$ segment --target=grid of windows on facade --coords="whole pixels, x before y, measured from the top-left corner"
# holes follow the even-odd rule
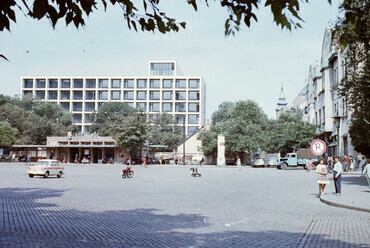
[[[150,66],[150,75],[155,76],[173,76],[174,74],[175,67],[174,63],[151,63]]]

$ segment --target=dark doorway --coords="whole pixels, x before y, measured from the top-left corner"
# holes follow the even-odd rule
[[[97,161],[102,159],[102,149],[100,148],[93,148],[93,157],[90,159],[92,159],[92,163],[97,163],[99,162]]]
[[[70,148],[70,158],[69,158],[71,163],[74,163],[75,161],[76,153],[78,158],[79,158],[79,149],[77,148]]]

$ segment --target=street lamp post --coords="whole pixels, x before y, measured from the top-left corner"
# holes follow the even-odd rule
[[[185,128],[185,116],[187,115],[183,115],[183,164],[185,167],[185,141],[186,137],[185,132],[186,131]]]

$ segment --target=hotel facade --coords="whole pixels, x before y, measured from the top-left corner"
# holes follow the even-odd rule
[[[62,108],[72,113],[73,120],[74,124],[78,127],[81,134],[89,134],[89,128],[93,121],[90,117],[93,112],[97,112],[106,102],[125,102],[130,106],[138,110],[147,114],[149,121],[153,120],[159,113],[167,113],[173,115],[176,121],[180,125],[184,125],[186,134],[191,135],[203,126],[205,122],[206,84],[201,76],[184,76],[178,65],[175,61],[150,61],[149,64],[148,76],[132,77],[133,76],[111,77],[88,77],[84,76],[78,77],[55,76],[51,77],[40,77],[34,76],[21,78],[21,95],[24,96],[30,94],[42,100],[60,104]]]

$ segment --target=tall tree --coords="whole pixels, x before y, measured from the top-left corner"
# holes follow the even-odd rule
[[[112,125],[114,125],[114,122],[123,118],[129,116],[136,114],[136,110],[128,105],[127,103],[119,102],[108,102],[103,105],[98,112],[94,112],[90,118],[95,122],[90,128],[90,132],[96,132],[100,135],[104,136],[108,136],[112,135]]]
[[[136,114],[136,115],[124,117],[122,116],[114,122],[113,126],[112,131],[114,131],[113,136],[117,143],[119,145],[126,150],[130,151],[130,157],[132,152],[136,151],[138,147],[140,147],[145,142],[147,131],[146,116],[141,114]],[[131,162],[131,157],[130,160]]]
[[[178,126],[173,117],[173,116],[166,113],[163,113],[158,115],[148,127],[148,131],[147,138],[151,144],[169,146],[165,149],[158,149],[158,151],[171,151],[176,148],[179,143],[181,143],[183,135],[182,128]]]
[[[300,110],[296,109],[291,110],[280,114],[277,120],[272,124],[272,128],[270,128],[267,137],[266,147],[265,150],[271,153],[275,153],[280,151],[283,154],[285,154],[299,148],[308,148],[310,144],[316,137],[315,131],[316,127],[310,123],[306,123],[302,121],[302,114]]]
[[[370,2],[361,0],[344,0],[341,9],[344,13],[343,18],[339,18],[335,31],[335,35],[340,41],[346,57],[346,79],[342,82],[340,90],[342,95],[348,99],[349,107],[354,111],[350,123],[349,133],[355,150],[364,154],[370,157]]]
[[[9,146],[14,144],[15,143],[18,132],[19,131],[15,128],[12,128],[10,124],[8,122],[4,121],[0,121],[0,146]]]

